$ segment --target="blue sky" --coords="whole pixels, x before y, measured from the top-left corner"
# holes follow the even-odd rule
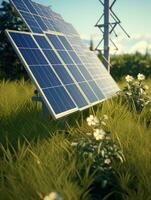
[[[151,0],[145,0],[141,1],[135,0],[117,0],[117,1],[114,7],[115,12],[121,20],[124,27],[132,37],[129,40],[120,29],[116,29],[119,36],[118,38],[113,38],[119,48],[119,53],[128,52],[134,52],[137,50],[143,53],[147,48],[151,50]],[[51,5],[52,9],[60,13],[66,21],[71,22],[81,35],[82,39],[89,40],[92,35],[95,42],[101,37],[100,33],[97,28],[94,27],[94,25],[102,13],[102,7],[98,0],[34,0],[37,2],[47,5]]]

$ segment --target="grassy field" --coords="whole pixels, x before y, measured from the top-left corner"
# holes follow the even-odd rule
[[[74,139],[86,134],[90,129],[87,124],[85,119],[92,111],[81,113],[76,113],[65,119],[67,123],[63,123],[61,120],[56,122],[51,119],[48,120],[43,116],[40,105],[36,106],[31,100],[35,88],[29,83],[22,81],[18,82],[0,82],[0,154],[1,158],[0,163],[0,200],[42,200],[44,196],[54,191],[60,193],[64,200],[104,200],[108,199],[125,200],[151,200],[151,127],[146,122],[150,117],[151,110],[145,110],[138,114],[128,109],[126,104],[122,105],[114,99],[106,101],[96,108],[96,115],[100,116],[104,114],[108,115],[109,119],[107,124],[108,128],[112,133],[113,139],[121,145],[125,159],[124,163],[119,165],[114,162],[115,174],[115,185],[106,191],[100,190],[100,195],[95,195],[92,187],[95,177],[90,171],[91,163],[87,160],[79,160],[70,143]],[[148,79],[147,84],[151,86],[151,81]]]

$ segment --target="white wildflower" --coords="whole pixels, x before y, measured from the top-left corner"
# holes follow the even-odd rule
[[[103,158],[105,155],[105,151],[103,150],[101,152]]]
[[[145,95],[146,95],[146,93],[141,87],[140,89],[140,94]]]
[[[87,118],[87,122],[89,126],[94,126],[98,124],[99,122],[98,118],[92,115],[91,115]]]
[[[132,96],[132,92],[128,92],[126,93],[128,96]]]
[[[131,76],[129,75],[128,74],[125,78],[127,82],[131,82],[135,79]]]
[[[72,142],[71,145],[73,147],[75,147],[79,144],[76,142]]]
[[[143,94],[144,92],[144,91],[141,87],[140,89],[140,94]]]
[[[93,134],[96,138],[97,134],[98,136],[100,132],[100,129],[95,129],[94,133]]]
[[[105,159],[104,163],[108,165],[112,162],[111,161],[108,157],[108,159]]]
[[[102,129],[95,129],[95,132],[93,134],[96,140],[103,140],[104,139],[106,134],[104,130]]]
[[[43,200],[62,200],[62,199],[59,194],[55,192],[51,192],[48,196],[45,196]]]
[[[120,158],[121,163],[125,162],[124,161],[122,156],[120,155],[118,155],[119,160]]]
[[[105,126],[106,126],[106,123],[103,121],[100,123]]]
[[[41,163],[39,159],[37,159],[37,164],[40,165]]]
[[[92,136],[92,133],[86,133],[87,136]]]
[[[138,80],[141,81],[145,80],[145,76],[144,75],[139,73],[137,76]]]
[[[146,84],[144,87],[145,90],[148,90],[149,88],[148,84],[147,86]]]
[[[103,135],[99,135],[95,137],[97,141],[98,140],[102,140],[106,137]]]
[[[138,85],[140,83],[137,81],[135,81],[135,85]]]
[[[110,140],[111,138],[112,137],[108,136],[107,135],[106,140]]]
[[[103,118],[106,120],[108,120],[108,116],[107,115],[103,115]]]
[[[145,104],[146,105],[150,104],[150,101],[146,101]]]
[[[50,200],[49,196],[45,196],[43,200]]]

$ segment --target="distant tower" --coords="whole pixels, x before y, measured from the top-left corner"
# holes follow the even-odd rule
[[[112,9],[114,5],[117,0],[99,0],[99,2],[103,5],[104,11],[103,13],[97,22],[95,26],[99,28],[103,35],[102,39],[101,40],[95,49],[100,51],[99,47],[104,41],[103,58],[103,62],[105,66],[108,70],[110,73],[110,42],[114,46],[117,51],[118,49],[116,45],[111,38],[111,34],[114,33],[117,38],[117,35],[115,31],[116,26],[119,25],[119,26],[124,32],[128,37],[130,37],[123,27],[122,28],[121,22],[120,20]],[[103,23],[101,22],[104,18],[104,22]],[[109,21],[112,19],[113,22]]]

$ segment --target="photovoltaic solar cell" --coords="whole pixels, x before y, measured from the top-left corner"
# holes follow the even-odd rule
[[[55,52],[55,48],[54,50],[53,47],[52,47],[44,36],[34,35],[34,37],[36,41],[49,61],[51,64],[53,68],[61,79],[65,85],[70,84],[75,84],[75,83],[71,77],[68,71],[67,72],[67,68],[63,65],[61,61]],[[75,92],[77,89],[77,93],[76,91],[73,97],[71,93],[71,95],[75,101],[78,107],[81,108],[88,105],[87,101],[85,99],[82,94],[79,96],[80,92],[76,84],[74,87],[75,89],[74,88]],[[81,99],[82,104],[78,104],[79,100],[77,103],[76,101],[77,97],[75,100],[76,93],[78,95]],[[70,91],[69,92],[70,94]]]
[[[14,32],[8,32],[10,39],[13,40],[14,44],[15,45],[18,52],[24,61],[24,64],[26,64],[27,70],[30,74],[32,74],[38,87],[41,88],[41,92],[46,102],[49,102],[50,106],[54,112],[54,114],[57,118],[61,113],[69,112],[69,113],[74,111],[72,110],[77,110],[76,106],[74,102],[64,86],[58,78],[50,66],[49,63],[35,42],[30,34],[26,34]]]
[[[116,93],[119,89],[114,81],[96,55],[85,47],[78,33],[70,23],[65,22],[61,15],[55,12],[49,7],[33,2],[30,0],[9,0],[16,9],[24,21],[31,32],[32,33],[24,33],[12,31],[7,31],[7,34],[11,42],[15,48],[19,56],[25,65],[26,69],[35,83],[43,99],[54,118],[58,118],[71,113],[79,109],[80,110],[87,108],[100,102]]]
[[[67,36],[68,40],[72,46],[73,49],[75,49],[76,53],[82,62],[86,67],[86,68],[93,78],[97,84],[99,88],[101,88],[102,91],[106,98],[115,94],[115,92],[119,91],[119,89],[117,86],[117,85],[113,79],[112,79],[103,65],[94,53],[95,52],[88,51],[83,44],[78,36],[73,36],[73,35],[71,36]]]
[[[10,0],[10,1],[15,7],[18,11],[20,15],[27,25],[32,32],[41,33],[44,31],[52,31],[59,32],[67,34],[78,34],[77,32],[70,23],[65,22],[61,16],[53,11],[49,7],[41,5],[37,3],[33,2],[29,0]],[[35,29],[35,24],[39,24],[38,25],[37,29]],[[26,15],[28,14],[29,16]]]
[[[70,72],[74,77],[77,82],[78,82],[80,87],[83,91],[89,100],[89,102],[94,103],[98,101],[104,97],[101,91],[98,87],[94,81],[92,83],[92,78],[88,72],[82,64],[80,60],[70,45],[64,37],[65,36],[58,36],[47,34],[48,37],[55,48],[58,52],[68,68]],[[59,38],[61,38],[62,42],[66,42],[61,44],[61,41],[59,41]],[[79,70],[83,67],[84,70]],[[65,43],[66,48],[63,46]],[[89,80],[87,80],[87,77],[89,77]],[[90,95],[91,93],[91,97]],[[91,82],[88,82],[89,81]]]
[[[59,54],[63,60],[66,65],[68,69],[75,79],[79,84],[80,87],[83,91],[91,103],[93,103],[97,102],[101,99],[105,97],[104,96],[101,91],[98,87],[96,83],[93,80],[93,84],[92,81],[93,79],[80,60],[76,54],[76,53],[72,48],[64,36],[59,36],[48,34],[47,35],[47,36]],[[83,67],[83,71],[81,70]],[[91,92],[91,96],[90,98],[90,94]]]

